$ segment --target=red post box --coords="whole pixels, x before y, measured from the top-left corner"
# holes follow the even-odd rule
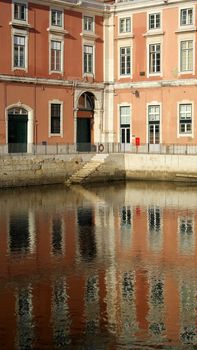
[[[136,146],[140,146],[140,137],[136,137],[135,140],[135,142]]]

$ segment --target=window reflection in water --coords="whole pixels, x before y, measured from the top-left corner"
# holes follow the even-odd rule
[[[94,334],[98,331],[99,323],[99,283],[98,276],[89,276],[86,282],[85,296],[86,314],[86,333],[89,334]]]
[[[126,247],[131,244],[132,223],[132,216],[131,207],[129,206],[123,206],[120,210],[120,219],[121,235],[121,239],[122,245]]]
[[[65,279],[61,278],[56,281],[55,281],[53,285],[52,302],[52,316],[53,336],[54,346],[58,348],[63,348],[69,343],[70,321],[69,308],[68,310],[67,299],[66,284]]]
[[[62,218],[58,216],[54,216],[52,219],[52,253],[55,255],[61,255],[63,254],[64,244],[63,246],[64,241],[63,232],[63,225]]]
[[[95,236],[95,228],[93,210],[92,208],[84,208],[80,207],[77,212],[78,216],[78,223],[79,241],[80,253],[82,258],[87,261],[91,261],[95,258],[97,254],[97,250]]]
[[[34,217],[33,213],[29,212],[30,213],[27,212],[23,213],[16,213],[10,215],[9,222],[9,250],[11,253],[26,254],[31,253],[34,251],[35,245],[35,236]]]
[[[155,206],[148,208],[148,226],[149,240],[149,244],[152,251],[162,251],[163,239],[161,227],[161,210],[159,207]]]
[[[193,217],[183,216],[181,218],[180,216],[178,220],[179,230],[179,242],[180,250],[181,254],[191,254],[194,252],[195,244],[194,225],[194,221]]]
[[[24,287],[20,289],[17,291],[16,302],[17,327],[17,345],[19,349],[24,350],[28,349],[32,349],[34,333],[33,332],[33,320],[32,309],[33,311],[32,304],[32,293],[31,288],[29,285],[28,287]]]
[[[149,313],[149,331],[152,336],[157,336],[163,337],[165,332],[166,328],[164,321],[164,285],[163,281],[160,277],[152,276],[150,279],[150,295],[149,302],[150,306]]]
[[[193,281],[189,282],[182,281],[180,288],[180,296],[181,328],[180,337],[182,342],[186,344],[196,344],[197,342],[196,316],[197,301],[196,298],[197,289],[195,284]]]
[[[135,334],[138,329],[136,318],[135,294],[135,277],[134,272],[129,271],[123,273],[121,279],[122,277],[122,299],[121,303],[122,319],[122,324],[123,326],[122,331],[122,335],[131,337]]]

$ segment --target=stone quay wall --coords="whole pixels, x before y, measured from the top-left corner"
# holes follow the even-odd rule
[[[149,180],[172,181],[197,182],[197,155],[176,155],[144,154],[115,153],[109,155],[105,160],[86,180],[87,183],[91,183],[124,180]],[[78,154],[57,156],[35,156],[31,155],[19,156],[8,156],[0,158],[0,188],[35,185],[54,184],[62,184],[75,172],[84,166],[95,155],[90,153]]]

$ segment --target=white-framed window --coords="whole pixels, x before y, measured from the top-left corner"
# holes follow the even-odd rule
[[[161,105],[159,104],[153,103],[155,104],[148,104],[147,108],[148,120],[148,143],[153,145],[161,143]]]
[[[26,37],[22,35],[14,35],[14,68],[21,68],[25,69],[25,64],[26,58],[25,60],[26,46]]]
[[[125,18],[120,18],[119,21],[119,32],[122,33],[130,33],[131,31],[131,17],[123,17]]]
[[[161,29],[161,13],[159,12],[155,12],[157,13],[149,13],[148,20],[148,29],[151,30]]]
[[[84,70],[83,68],[84,74],[93,74],[94,72],[94,49],[93,45],[85,44],[83,50],[83,56]]]
[[[193,72],[193,65],[194,61],[193,57],[194,53],[194,44],[193,40],[182,40],[184,41],[180,41],[180,72]]]
[[[53,72],[62,72],[63,68],[63,41],[60,39],[56,38],[52,38],[50,42],[50,71]]]
[[[28,8],[27,7],[27,3],[22,1],[13,1],[13,20],[19,22],[20,22],[20,21],[24,23],[25,22],[27,22],[27,12]]]
[[[160,74],[161,72],[161,44],[159,43],[151,43],[153,44],[149,44],[149,74]]]
[[[11,35],[12,43],[12,70],[18,69],[27,71],[28,67],[28,33],[26,30],[22,30],[13,28],[12,31],[12,37]]]
[[[179,134],[182,135],[191,135],[192,133],[192,113],[193,115],[192,107],[192,103],[180,103],[179,106]]]
[[[58,101],[51,101],[49,102],[50,116],[49,124],[50,126],[50,132],[49,132],[51,136],[62,136],[63,112],[63,103]]]
[[[180,9],[180,26],[189,26],[193,25],[194,15],[193,11],[194,12],[193,8],[183,8],[185,9]]]
[[[126,76],[131,74],[131,50],[130,46],[126,46],[128,47],[120,47],[120,75],[122,75]]]
[[[130,143],[131,141],[131,107],[129,106],[121,106],[119,107],[120,119],[120,142],[125,144],[126,143]]]
[[[63,26],[63,11],[59,9],[51,9],[50,13],[51,19],[50,17],[50,22],[52,27],[58,27],[62,28]]]
[[[85,31],[94,32],[94,18],[91,16],[84,16],[83,19],[83,30]]]

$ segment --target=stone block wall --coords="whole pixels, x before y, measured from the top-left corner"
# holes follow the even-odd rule
[[[118,153],[116,154],[109,154],[105,161],[86,179],[86,183],[106,182],[111,181],[136,180],[151,180],[174,181],[178,181],[197,182],[197,155],[176,155],[140,154]],[[62,184],[75,172],[85,165],[95,155],[88,153],[86,154],[78,154],[59,156],[9,156],[0,158],[0,188],[7,187],[27,186],[31,185],[54,184]]]

